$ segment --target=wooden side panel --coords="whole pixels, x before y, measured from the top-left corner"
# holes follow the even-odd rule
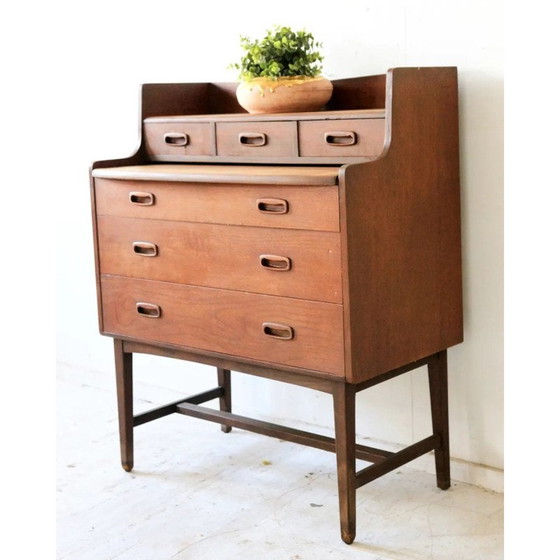
[[[118,180],[95,178],[95,184],[98,215],[113,215],[138,218],[201,222],[326,231],[339,231],[338,189],[334,187],[285,187],[273,185],[216,185],[154,181],[140,181]],[[154,203],[143,205],[136,202],[144,202],[140,194],[134,195],[131,203],[131,193],[142,193],[146,201],[151,194]],[[283,212],[283,202],[288,210]]]
[[[358,382],[439,351],[462,341],[462,308],[457,77],[455,68],[408,68],[389,71],[387,116],[390,143],[384,156],[374,162],[351,165],[341,170],[341,219],[347,267],[344,273],[345,284],[346,326],[348,361],[348,380]]]
[[[92,175],[92,171],[91,167],[89,172],[90,188],[91,213],[92,221],[93,246],[94,252],[94,262],[96,282],[97,305],[98,317],[98,327],[100,332],[102,332],[103,328],[102,297],[100,283],[99,246],[97,220],[97,205],[95,193],[95,180]]]
[[[155,83],[151,84],[143,84],[141,88],[141,121],[145,118],[155,116],[199,114],[208,113],[207,104],[209,85],[208,83],[172,83],[162,84]]]
[[[237,83],[233,82],[222,83],[155,83],[142,85],[141,94],[141,118],[171,115],[186,115],[234,113],[248,114],[237,102],[236,93]],[[328,110],[342,110],[379,109],[385,106],[385,94],[386,74],[379,75],[333,80],[333,94],[326,108]]]
[[[333,80],[333,94],[327,106],[327,110],[354,109],[381,109],[385,107],[386,97],[386,74]]]
[[[101,273],[236,290],[338,303],[342,301],[340,261],[340,237],[338,233],[236,226],[155,220],[143,220],[101,215],[98,219],[100,266]]]
[[[101,280],[105,334],[128,337],[139,340],[172,344],[272,363],[297,367],[343,376],[343,361],[342,310],[340,305],[214,289],[102,275]],[[284,338],[288,329],[292,330],[292,338]],[[271,325],[266,335],[265,323]]]
[[[228,82],[218,83],[214,82],[209,84],[207,95],[208,108],[207,113],[222,114],[241,113],[248,114],[239,104],[236,96],[237,82]]]

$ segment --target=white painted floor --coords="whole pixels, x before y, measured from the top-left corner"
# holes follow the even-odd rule
[[[58,474],[57,559],[62,560],[238,560],[495,560],[503,558],[503,495],[455,482],[447,492],[437,489],[433,475],[404,467],[358,490],[358,529],[355,544],[348,546],[339,539],[335,455],[235,429],[229,434],[222,433],[218,425],[174,414],[135,429],[135,468],[131,474],[120,469],[115,398],[112,378],[107,375],[60,366],[58,374]]]

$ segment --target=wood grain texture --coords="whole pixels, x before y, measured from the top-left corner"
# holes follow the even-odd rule
[[[220,126],[220,116],[225,114],[223,122],[242,118],[247,124],[254,120],[239,104],[236,97],[237,83],[195,83],[191,84],[171,83],[167,84],[144,84],[141,88],[141,123],[148,118],[144,131],[151,131],[156,119],[182,118],[204,119],[213,129]],[[298,153],[297,136],[289,146],[285,135],[275,136],[268,148],[256,151],[225,140],[217,155],[205,153],[204,149],[181,149],[154,151],[152,134],[148,132],[143,135],[138,154],[141,158],[155,161],[259,163],[266,157],[269,163],[299,164],[344,163],[376,157],[375,154],[355,155],[350,151],[318,156],[305,156]],[[344,114],[352,116],[360,112],[379,118],[384,108],[385,98],[385,74],[332,81],[333,95],[325,111],[308,112],[279,115],[263,115],[263,120],[274,121],[283,120],[297,129],[299,119],[344,118]],[[335,117],[337,110],[343,113]],[[218,141],[222,135],[218,132]]]
[[[226,422],[230,425],[241,429],[265,435],[331,452],[336,452],[336,444],[334,439],[329,437],[280,425],[253,419],[247,417],[216,410],[191,404],[191,398],[175,405],[178,413],[215,422]],[[385,451],[363,445],[356,445],[356,457],[362,460],[374,462],[381,461],[392,454]]]
[[[141,119],[158,116],[236,113],[244,115],[249,115],[239,104],[236,97],[237,82],[224,82],[222,83],[161,83],[143,84],[140,89],[141,101]],[[383,109],[385,105],[385,86],[386,74],[367,76],[332,80],[333,88],[333,94],[326,107],[326,111],[375,109]]]
[[[337,303],[342,303],[342,286],[340,266],[340,238],[339,233],[224,225],[104,216],[98,217],[100,273],[219,288]],[[274,261],[261,263],[261,257],[267,255],[289,258],[290,270],[278,270],[274,268]],[[141,240],[157,247],[157,256],[148,256],[134,251],[133,243]]]
[[[371,159],[378,156],[384,144],[385,122],[385,113],[383,109],[362,109],[358,110],[321,111],[298,113],[248,115],[231,114],[169,115],[143,119],[143,139],[145,155],[152,161],[177,162],[203,162],[262,163],[265,158],[267,163],[340,163]],[[324,138],[324,132],[353,129],[358,139],[351,146],[329,145]],[[260,145],[253,142],[244,142],[240,137],[247,134],[262,134],[264,140]],[[184,134],[184,142],[173,145],[167,137],[170,134]]]
[[[340,226],[338,200],[338,190],[331,187],[303,187],[295,188],[273,184],[263,185],[200,184],[196,183],[185,184],[154,181],[138,181],[95,179],[97,213],[99,216],[108,215],[137,218],[179,221],[202,223],[215,223],[273,228],[301,229],[316,231],[339,231]],[[262,211],[258,206],[258,201],[273,199],[287,202],[288,212],[279,214]],[[154,204],[148,206],[138,205],[130,202],[130,193],[139,191],[154,195]]]
[[[449,429],[448,406],[447,359],[447,351],[443,350],[431,359],[428,365],[431,409],[433,432],[438,438],[438,444],[435,448],[435,461],[437,480],[437,484],[440,489],[449,489],[451,482],[450,469]]]
[[[231,413],[232,409],[231,375],[231,371],[229,370],[218,367],[217,370],[218,385],[223,391],[223,393],[219,400],[219,405],[220,411]],[[225,433],[231,432],[231,426],[222,423],[221,430]]]
[[[175,156],[206,155],[210,156],[215,154],[215,147],[214,128],[211,123],[202,123],[198,122],[184,123],[165,123],[155,122],[143,127],[146,155],[151,159],[154,155]],[[185,144],[174,144],[165,139],[168,134],[185,134]]]
[[[409,462],[435,449],[438,444],[438,436],[431,435],[426,438],[407,447],[393,454],[377,464],[369,466],[357,473],[355,483],[358,488],[393,470],[400,467]]]
[[[189,397],[185,397],[167,404],[153,408],[139,414],[134,415],[134,427],[147,423],[172,414],[176,412],[178,404],[187,402],[190,403],[198,404],[217,399],[222,399],[224,395],[224,391],[223,387],[218,387],[213,389],[205,391]]]
[[[341,171],[341,215],[343,243],[347,369],[349,382],[357,383],[456,344],[462,341],[461,251],[457,94],[456,68],[395,69],[388,74],[388,147],[378,161],[346,166]]]
[[[356,110],[318,111],[293,113],[257,114],[253,114],[245,113],[241,115],[236,113],[209,114],[169,115],[158,117],[151,117],[144,119],[144,124],[149,125],[153,123],[172,123],[174,124],[200,122],[200,121],[213,123],[220,122],[239,122],[242,118],[243,122],[262,121],[264,120],[272,122],[279,121],[294,120],[301,121],[318,120],[335,121],[343,119],[385,119],[385,109],[359,109]]]
[[[134,425],[133,408],[133,358],[131,353],[124,351],[122,340],[114,339],[114,353],[116,380],[117,402],[119,425],[119,433],[121,464],[124,470],[129,472],[133,469],[134,463],[134,448],[133,429]]]
[[[255,360],[234,355],[229,356],[210,351],[205,351],[169,343],[151,343],[135,340],[128,337],[123,337],[123,345],[126,351],[133,353],[141,353],[190,361],[211,366],[224,368],[229,370],[295,385],[327,393],[332,393],[332,382],[340,383],[344,381],[342,377],[322,372],[283,365],[268,363],[263,364]]]
[[[386,74],[358,77],[333,80],[333,94],[326,108],[328,110],[349,110],[372,109],[383,109],[386,105]]]
[[[150,342],[165,342],[260,360],[265,362],[295,366],[343,376],[342,310],[340,305],[175,284],[102,275],[103,310],[105,333],[114,336],[126,336]],[[268,322],[286,325],[294,330],[293,340],[274,338],[263,333],[263,324]],[[140,315],[137,311],[137,302],[157,305],[162,312],[159,318]]]
[[[385,119],[345,119],[334,121],[304,121],[299,123],[299,143],[300,155],[306,157],[348,157],[353,156],[378,157],[383,148],[385,135]],[[352,143],[344,144],[344,134],[353,134],[355,139]],[[342,143],[336,143],[336,136],[342,137]],[[333,136],[332,142],[326,140],[329,135]]]
[[[330,167],[280,166],[269,165],[265,166],[233,165],[165,164],[151,164],[138,166],[128,166],[98,169],[93,171],[93,176],[97,178],[144,181],[163,181],[213,183],[248,184],[267,184],[300,186],[313,185],[319,186],[326,185],[336,185],[338,178],[338,168]]]
[[[216,124],[217,154],[223,156],[250,156],[262,158],[267,158],[267,163],[270,163],[270,158],[281,156],[295,157],[298,153],[297,140],[297,121],[278,122],[254,121],[247,122],[220,122]],[[242,139],[251,135],[261,135],[263,139],[262,145],[255,145],[243,143]]]
[[[356,534],[356,443],[355,420],[355,386],[347,383],[333,387],[333,399],[337,466],[337,468],[341,538],[346,544],[350,544],[354,541]]]
[[[140,117],[141,121],[147,117],[169,115],[206,113],[208,105],[210,91],[210,87],[208,83],[155,83],[151,84],[143,84],[140,89],[140,107],[141,113]]]
[[[203,133],[200,155],[184,155],[216,164],[234,157],[273,165],[146,165],[148,157],[175,158],[175,146],[154,156],[145,140],[131,157],[94,163],[90,174],[97,260],[96,265],[101,332],[114,337],[122,466],[129,471],[133,466],[132,426],[178,411],[217,422],[227,431],[232,425],[336,452],[342,539],[351,544],[356,533],[356,488],[429,451],[435,450],[438,487],[450,486],[446,348],[462,341],[462,318],[457,79],[456,68],[398,68],[385,75],[336,80],[334,94],[324,114],[263,117],[269,127],[263,134],[279,131],[279,143],[265,157],[248,155],[255,146],[243,146],[244,153],[225,148],[225,156],[216,154],[216,125],[230,133],[234,146],[247,123],[258,124],[253,117],[244,119],[235,98],[235,84],[148,84],[142,87],[141,120],[176,134],[186,130],[180,116],[189,115]],[[395,454],[355,445],[355,393],[427,363],[429,376],[433,434]],[[231,414],[231,369],[333,394],[335,440]],[[132,353],[145,353],[189,360],[218,367],[218,388],[180,403],[173,403],[132,418]],[[375,149],[377,160],[336,167],[324,165],[354,160],[322,151],[325,132],[344,132],[360,112],[375,129],[375,142],[358,155]],[[220,412],[191,405],[210,398],[220,398]],[[298,162],[298,143],[315,167],[276,164]],[[356,474],[355,457],[376,462]],[[281,129],[286,123],[299,126],[300,137],[294,142],[291,130]],[[347,146],[329,146],[340,152],[363,145],[354,142]],[[355,130],[356,138],[363,142],[364,130]],[[289,151],[275,149],[284,142]],[[231,113],[220,122],[220,113]]]

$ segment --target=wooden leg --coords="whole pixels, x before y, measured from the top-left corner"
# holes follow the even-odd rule
[[[447,364],[447,352],[444,350],[433,357],[428,364],[429,382],[430,392],[433,433],[439,436],[441,444],[435,451],[435,460],[437,480],[437,486],[441,489],[446,489],[450,487],[450,467],[448,405]]]
[[[115,365],[117,394],[121,463],[124,470],[130,472],[133,467],[133,407],[132,403],[133,395],[132,368],[132,354],[124,352],[122,340],[114,339]]]
[[[353,543],[356,532],[356,483],[355,444],[355,386],[344,383],[336,383],[333,391],[335,434],[335,441],[337,466],[341,535],[343,541],[348,544]]]
[[[232,408],[231,393],[231,374],[230,370],[223,369],[218,367],[217,370],[218,381],[218,385],[224,389],[224,395],[220,397],[219,401],[220,411],[231,412]],[[220,427],[225,434],[231,432],[231,426],[223,425]]]

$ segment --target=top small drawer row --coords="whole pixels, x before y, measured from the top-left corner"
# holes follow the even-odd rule
[[[331,163],[343,162],[354,159],[375,158],[382,152],[385,134],[385,119],[377,115],[364,118],[349,118],[264,120],[250,119],[205,121],[199,118],[179,117],[153,117],[144,120],[144,139],[147,156],[154,161],[206,161],[215,159],[256,162],[260,159],[275,159],[291,162],[310,158]]]

